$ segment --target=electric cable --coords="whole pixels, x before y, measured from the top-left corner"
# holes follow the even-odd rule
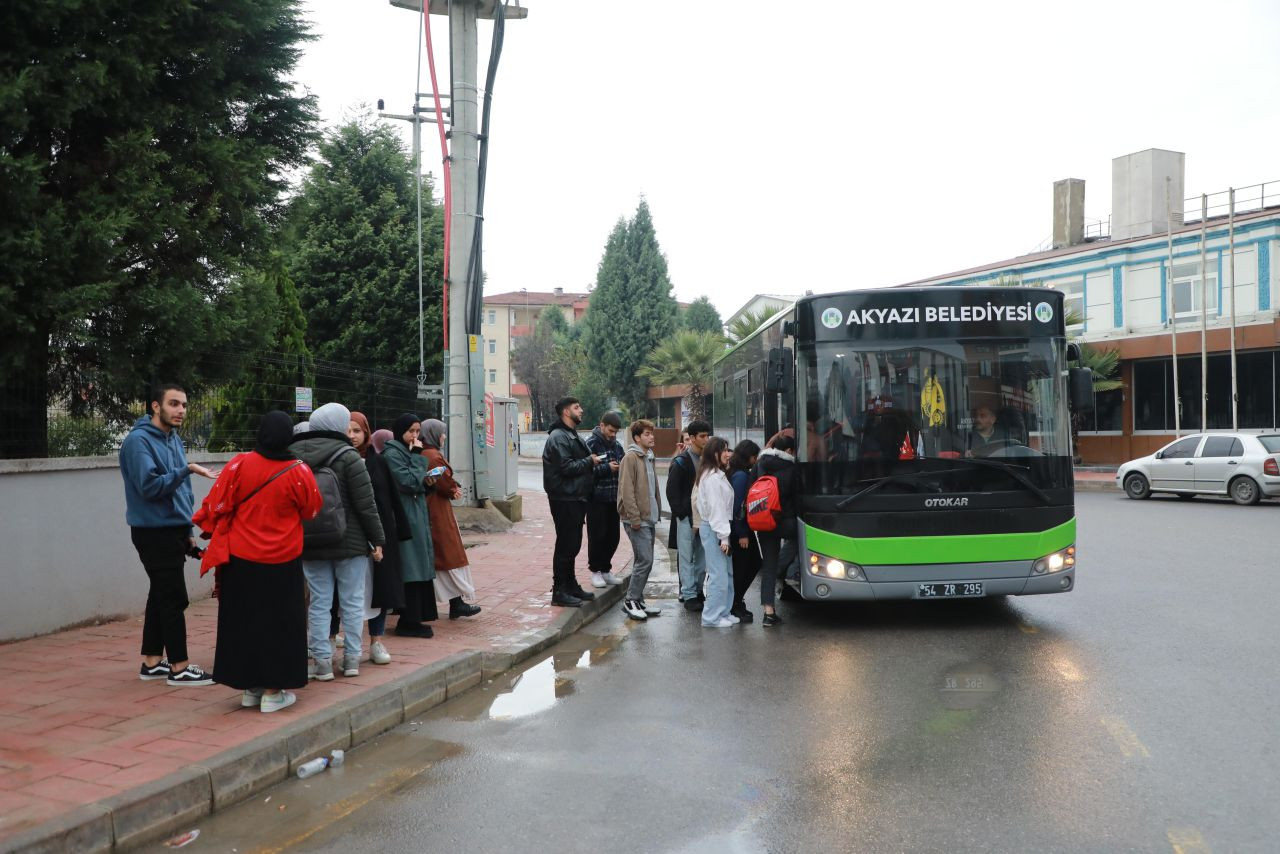
[[[492,96],[505,36],[505,3],[496,3],[494,11],[494,25],[484,91],[477,160],[477,191],[475,231],[469,258],[467,274],[469,303],[468,308],[468,333],[479,334],[483,304],[483,269],[482,258],[484,215],[483,216],[487,173]]]

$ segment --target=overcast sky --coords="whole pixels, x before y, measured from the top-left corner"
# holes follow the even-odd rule
[[[647,197],[678,299],[707,295],[726,317],[755,293],[819,292],[900,283],[1028,253],[1050,237],[1052,181],[1068,177],[1086,179],[1086,216],[1104,220],[1110,212],[1111,158],[1155,146],[1186,152],[1186,196],[1271,181],[1280,202],[1280,4],[1265,2],[912,3],[904,4],[577,0],[523,0],[529,18],[509,23],[494,92],[485,238],[486,291],[589,289],[612,225]],[[419,18],[382,0],[304,0],[316,36],[298,69],[299,81],[317,95],[325,123],[338,123],[361,103],[385,97],[389,111],[408,113],[414,90]],[[448,86],[447,20],[432,16],[441,86]],[[424,133],[424,169],[439,174],[439,142]],[[490,23],[481,22],[480,77],[487,63]],[[422,91],[430,90],[424,61]]]

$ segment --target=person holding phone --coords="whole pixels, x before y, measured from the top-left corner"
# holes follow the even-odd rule
[[[616,438],[622,427],[621,416],[616,412],[610,411],[603,414],[598,425],[586,440],[587,447],[596,456],[604,459],[593,468],[594,485],[586,516],[588,563],[593,587],[602,588],[623,583],[612,574],[612,560],[620,540],[620,520],[617,508],[619,484],[619,472],[624,456],[623,447]]]
[[[437,481],[428,475],[428,464],[420,452],[423,446],[420,440],[421,420],[416,414],[406,413],[397,418],[392,427],[393,437],[384,445],[383,456],[390,471],[407,520],[411,539],[401,543],[401,565],[405,604],[395,630],[398,636],[428,638],[433,637],[433,629],[425,623],[438,619],[434,586],[435,573],[434,554],[426,497]]]
[[[581,548],[586,510],[594,488],[593,469],[603,461],[603,457],[591,453],[577,431],[584,414],[580,403],[575,397],[563,397],[556,404],[557,422],[550,428],[543,454],[543,476],[544,490],[548,497],[556,534],[553,562],[552,604],[563,607],[578,607],[596,597],[583,589],[574,575],[574,564]]]
[[[436,419],[429,419],[422,424],[421,439],[425,447],[423,454],[430,469],[427,474],[437,478],[433,488],[427,494],[427,503],[436,574],[435,591],[438,601],[448,600],[449,606],[449,620],[473,616],[481,612],[480,606],[465,601],[476,596],[464,547],[451,502],[460,498],[463,492],[452,476],[452,469],[443,454],[443,447],[447,438],[445,423]]]

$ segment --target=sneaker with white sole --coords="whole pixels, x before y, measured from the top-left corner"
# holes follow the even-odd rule
[[[332,646],[336,649],[343,649],[345,646],[345,635],[337,635],[330,639]]]
[[[608,583],[605,578],[605,574],[597,572],[591,572],[591,582],[593,587],[598,588],[604,588],[608,586]]]
[[[724,618],[730,620],[732,624],[736,625],[740,623],[741,619],[734,615],[730,614]]]
[[[241,701],[241,707],[248,708],[259,707],[263,697],[264,689],[246,689],[243,693]]]
[[[376,665],[384,665],[389,664],[391,660],[391,656],[389,652],[382,643],[381,641],[375,640],[371,643],[370,652],[370,659]]]
[[[348,655],[344,656],[342,669],[344,677],[355,677],[359,675],[359,656]]]
[[[642,600],[641,599],[638,603],[645,612],[647,616],[658,616],[662,614],[662,609],[658,606],[649,604]]]
[[[150,681],[166,679],[170,676],[170,668],[169,663],[166,659],[162,659],[157,665],[152,666],[148,666],[144,663],[141,665],[139,678],[143,681]]]
[[[260,711],[264,713],[269,713],[278,711],[292,705],[296,702],[296,696],[293,692],[287,691],[281,691],[274,694],[263,694],[260,703]]]
[[[726,617],[712,623],[706,622],[702,623],[703,627],[716,628],[726,628],[734,626],[736,623],[732,620]]]
[[[207,686],[213,684],[213,678],[197,665],[189,664],[180,671],[172,672],[167,679],[166,685],[177,687],[198,686]]]
[[[614,586],[620,585],[623,583],[622,579],[616,577],[610,572],[604,572],[602,576],[607,585]]]
[[[333,665],[331,660],[314,661],[314,674],[311,676],[318,681],[330,681],[334,679]]]
[[[622,609],[631,619],[644,621],[643,620],[647,619],[647,614],[640,602],[628,599],[623,601]]]

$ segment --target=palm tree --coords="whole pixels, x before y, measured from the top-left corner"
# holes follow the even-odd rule
[[[740,341],[752,334],[762,325],[781,311],[780,308],[767,308],[757,311],[749,311],[735,318],[728,328],[727,332],[729,340],[735,343]]]
[[[694,419],[706,419],[705,400],[712,383],[712,366],[716,359],[724,353],[726,342],[723,336],[710,332],[694,332],[685,330],[677,332],[652,350],[637,374],[655,385],[690,385],[689,397],[691,414]]]

